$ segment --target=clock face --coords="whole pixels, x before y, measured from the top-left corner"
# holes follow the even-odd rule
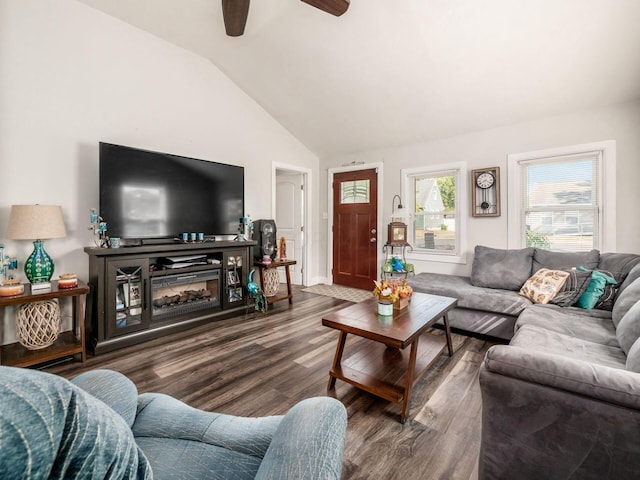
[[[484,172],[479,175],[476,179],[476,184],[479,188],[486,189],[492,187],[495,182],[495,178],[492,174],[488,172]]]

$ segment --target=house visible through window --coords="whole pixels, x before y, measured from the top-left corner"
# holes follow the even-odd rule
[[[410,226],[410,242],[414,248],[425,252],[457,255],[459,250],[459,231],[458,192],[460,171],[456,170],[434,171],[425,171],[406,174],[406,182],[408,197],[408,205],[412,213],[412,222]]]
[[[545,156],[532,154],[530,159],[525,153],[510,157],[510,185],[511,189],[509,205],[514,211],[509,220],[510,240],[516,239],[514,247],[534,247],[562,251],[585,251],[603,248],[603,234],[605,226],[604,167],[604,160],[606,149],[595,148],[591,150],[576,147],[576,153],[565,153],[571,149],[563,149],[562,154]],[[614,175],[615,161],[614,153],[609,152],[609,169],[608,176]]]

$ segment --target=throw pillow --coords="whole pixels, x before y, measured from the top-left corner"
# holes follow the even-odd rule
[[[583,266],[591,270],[597,268],[599,264],[600,254],[599,250],[595,249],[588,252],[567,252],[553,251],[536,248],[533,255],[533,272],[541,268],[558,269],[565,269],[574,268],[579,266]]]
[[[528,279],[520,290],[520,294],[539,304],[547,304],[558,292],[562,287],[566,280],[570,275],[568,272],[560,270],[551,270],[543,268],[536,272],[533,276]]]
[[[640,301],[638,301],[628,310],[619,323],[616,329],[616,335],[621,347],[627,355],[633,345],[640,336]]]
[[[524,283],[531,275],[533,248],[526,248],[517,250],[509,249],[505,250],[481,246],[476,246],[470,279],[471,282],[474,286],[518,291]]]
[[[600,298],[604,293],[604,287],[608,284],[617,284],[616,280],[612,277],[601,272],[595,270],[591,272],[591,280],[584,293],[580,297],[576,303],[577,306],[584,309],[593,309],[598,302]],[[578,269],[586,270],[583,266]]]
[[[579,270],[574,268],[574,269],[565,270],[569,275],[561,288],[558,292],[549,302],[553,304],[564,307],[568,307],[574,305],[589,285],[591,278],[591,272]]]
[[[626,274],[622,272],[613,272],[601,269],[597,269],[597,271],[614,278],[616,282],[615,284],[607,283],[604,287],[604,291],[594,308],[597,309],[611,311],[613,307],[616,296],[620,286],[624,281],[626,277]]]

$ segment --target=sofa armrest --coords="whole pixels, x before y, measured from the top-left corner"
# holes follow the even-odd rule
[[[255,479],[337,480],[341,479],[341,473],[347,423],[346,409],[339,401],[330,397],[317,397],[304,400],[292,407],[282,420],[256,475]]]
[[[619,478],[640,478],[640,458],[637,454],[640,449],[640,374],[601,366],[557,355],[533,351],[513,346],[495,346],[488,351],[480,370],[480,384],[482,396],[482,429],[478,471],[480,480],[502,478],[534,479],[547,478],[614,479]]]
[[[533,351],[520,347],[505,345],[491,347],[487,353],[484,363],[488,371],[590,397],[602,401],[640,410],[640,374],[622,369],[618,369],[567,357],[543,352]]]

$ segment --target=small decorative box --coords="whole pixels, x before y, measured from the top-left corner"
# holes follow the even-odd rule
[[[58,287],[63,289],[66,288],[72,288],[77,286],[77,278],[76,274],[70,273],[60,274],[58,282]]]
[[[5,281],[0,287],[0,296],[11,296],[20,295],[24,293],[24,285],[20,283],[19,279],[11,279]]]

